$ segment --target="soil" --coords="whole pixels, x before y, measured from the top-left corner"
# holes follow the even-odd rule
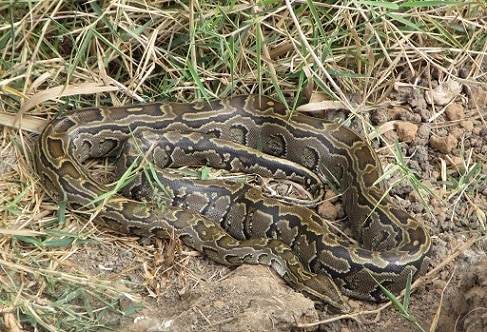
[[[464,87],[455,81],[446,81],[429,93],[415,85],[398,87],[384,104],[369,113],[371,121],[383,135],[384,141],[373,141],[386,171],[397,163],[390,152],[396,140],[409,169],[415,172],[420,184],[432,192],[419,191],[424,195],[417,195],[412,182],[404,181],[392,187],[391,193],[392,199],[426,225],[432,236],[431,273],[419,280],[410,300],[409,313],[427,330],[435,328],[439,331],[487,331],[487,245],[485,240],[473,241],[486,226],[485,213],[487,209],[487,185],[485,176],[474,189],[461,184],[468,184],[468,172],[487,173],[487,127],[484,120],[487,91],[477,86]],[[103,244],[82,246],[71,258],[72,263],[87,273],[114,279],[125,279],[143,286],[139,291],[146,307],[132,316],[124,318],[118,331],[399,331],[412,331],[416,328],[392,306],[349,299],[352,315],[334,315],[324,310],[316,309],[313,301],[292,290],[269,268],[261,266],[243,266],[233,269],[216,264],[190,249],[181,246],[178,239],[171,241],[112,238]],[[334,200],[321,207],[321,212],[329,218],[343,219],[340,200]],[[456,193],[448,197],[452,192],[447,186],[458,186]],[[388,178],[389,183],[396,183],[399,178]],[[137,251],[144,251],[146,255],[139,255]]]

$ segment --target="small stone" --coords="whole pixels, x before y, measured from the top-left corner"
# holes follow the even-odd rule
[[[446,108],[445,113],[449,120],[452,121],[459,120],[463,119],[465,115],[463,106],[459,103],[452,103]]]
[[[435,137],[434,135],[430,137],[429,142],[430,146],[435,149],[442,153],[448,154],[449,153],[457,146],[458,142],[458,141],[454,136],[450,135],[444,137],[436,136]]]
[[[425,92],[425,99],[427,103],[431,105],[434,104],[439,106],[443,106],[447,104],[459,95],[462,89],[462,85],[458,82],[454,80],[448,80],[436,86],[433,90],[429,90]]]
[[[478,107],[484,107],[487,103],[487,90],[482,86],[477,86],[471,85],[473,86],[470,86],[471,91],[470,98],[472,105]]]
[[[450,135],[456,137],[462,137],[464,132],[464,129],[458,126],[455,126],[450,129]]]
[[[424,139],[429,138],[431,131],[431,125],[426,123],[422,123],[424,124],[421,124],[418,130],[418,137]]]
[[[399,141],[407,143],[409,143],[415,140],[417,132],[418,132],[418,125],[409,122],[401,121],[396,121],[394,126],[397,134],[398,136]]]
[[[326,190],[325,194],[323,198],[324,200],[329,201],[332,203],[336,203],[338,201],[339,195],[334,191],[330,189],[331,190]]]
[[[319,205],[317,211],[319,215],[326,219],[331,220],[336,220],[338,213],[336,208],[333,203],[329,201],[325,201]]]
[[[468,120],[465,120],[460,122],[461,127],[465,129],[467,131],[472,132],[474,128],[474,125],[472,121]]]

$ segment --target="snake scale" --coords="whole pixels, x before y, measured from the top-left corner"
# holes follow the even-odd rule
[[[282,104],[267,97],[251,95],[210,102],[189,104],[157,103],[118,107],[88,108],[68,112],[50,122],[41,134],[35,153],[36,168],[43,186],[54,201],[66,203],[72,210],[97,211],[96,222],[121,233],[165,237],[175,234],[187,245],[203,253],[213,260],[226,265],[261,264],[270,266],[295,289],[341,312],[350,310],[340,293],[363,299],[377,301],[385,299],[371,275],[394,293],[404,289],[408,275],[421,276],[428,267],[431,241],[425,227],[387,199],[383,183],[376,183],[382,172],[378,158],[367,142],[346,127],[300,114],[290,116]],[[266,196],[260,190],[238,182],[193,180],[181,179],[161,169],[155,177],[163,181],[173,199],[165,207],[148,200],[133,198],[148,197],[147,180],[136,179],[125,189],[127,197],[119,193],[107,195],[113,190],[93,179],[83,164],[89,158],[116,157],[125,164],[137,161],[135,150],[160,168],[181,166],[190,163],[254,172],[261,175],[295,179],[318,192],[322,186],[318,181],[326,177],[337,180],[352,232],[358,244],[352,244],[334,233],[313,209]]]

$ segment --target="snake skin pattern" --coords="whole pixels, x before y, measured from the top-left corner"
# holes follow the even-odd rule
[[[50,122],[41,135],[35,155],[36,167],[43,187],[53,200],[66,203],[72,210],[97,211],[96,222],[121,233],[165,237],[175,233],[184,243],[220,263],[233,266],[246,263],[269,265],[295,289],[342,312],[350,311],[340,293],[368,300],[379,301],[385,298],[370,274],[394,293],[404,289],[408,275],[421,276],[428,267],[431,240],[424,226],[388,200],[383,183],[375,183],[382,174],[380,162],[368,143],[346,127],[300,114],[290,115],[282,104],[267,97],[250,95],[207,103],[184,104],[158,103],[118,107],[90,108],[69,112]],[[288,178],[303,184],[319,197],[323,178],[337,181],[353,235],[358,244],[352,244],[334,233],[312,208],[266,196],[260,190],[238,182],[189,180],[165,171],[164,167],[177,167],[186,165],[204,165],[280,178]],[[138,176],[119,193],[93,179],[83,165],[87,159],[114,156],[122,173],[145,158],[159,168],[151,181]],[[150,200],[152,182],[161,182],[172,198],[163,206]]]

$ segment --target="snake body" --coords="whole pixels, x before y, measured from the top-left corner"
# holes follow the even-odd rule
[[[419,276],[426,271],[431,243],[428,233],[422,225],[386,198],[384,184],[376,183],[382,172],[378,158],[367,142],[345,126],[297,114],[290,117],[282,104],[267,97],[250,95],[207,103],[184,104],[158,103],[118,107],[90,108],[68,112],[50,122],[41,134],[35,155],[36,168],[46,192],[57,202],[66,202],[69,208],[76,210],[97,209],[96,222],[122,233],[166,237],[174,233],[186,244],[222,264],[237,265],[245,263],[269,265],[294,288],[343,312],[349,311],[341,296],[341,292],[366,300],[382,300],[383,296],[371,275],[391,291],[398,292],[404,288],[408,275]],[[230,169],[244,170],[266,175],[296,179],[316,191],[320,190],[319,180],[324,177],[337,179],[352,231],[359,244],[351,244],[333,233],[313,209],[267,197],[259,190],[240,183],[185,180],[161,171],[161,177],[174,199],[169,205],[162,207],[153,202],[139,201],[118,194],[108,195],[112,190],[92,178],[83,164],[89,158],[116,157],[131,165],[134,146],[160,167],[179,166],[191,162]],[[127,190],[129,196],[143,195],[148,183],[137,179]]]

